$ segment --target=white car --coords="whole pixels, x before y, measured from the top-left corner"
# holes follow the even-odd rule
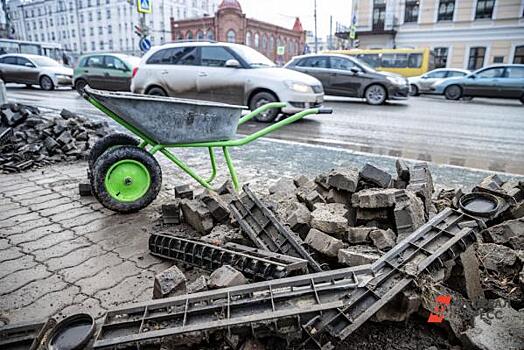
[[[73,70],[62,65],[49,57],[29,54],[5,54],[0,57],[0,78],[6,83],[17,83],[26,84],[27,86],[38,85],[45,90],[52,90],[57,87],[62,86],[72,86],[72,82]]]
[[[413,77],[409,77],[408,80],[410,87],[410,95],[417,96],[422,93],[432,93],[430,89],[433,85],[439,83],[445,79],[453,77],[462,77],[467,75],[471,72],[465,69],[445,68],[438,68],[440,69],[435,69],[422,75]]]
[[[307,108],[319,107],[323,104],[324,94],[321,82],[314,77],[288,69],[276,67],[274,63],[257,51],[244,45],[218,42],[181,42],[167,44],[153,48],[144,55],[138,67],[133,72],[131,91],[135,93],[213,101],[248,106],[252,110],[266,103],[279,101],[287,104],[280,111],[273,109],[257,116],[256,120],[263,122],[272,122],[280,113],[293,114]]]

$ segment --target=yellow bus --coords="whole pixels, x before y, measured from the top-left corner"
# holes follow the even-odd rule
[[[355,49],[347,50],[325,51],[325,53],[334,53],[350,55],[355,57],[365,62],[374,68],[379,71],[385,71],[395,73],[407,77],[416,76],[421,75],[435,68],[434,65],[434,57],[432,51],[428,48],[414,49],[403,48],[399,49]]]

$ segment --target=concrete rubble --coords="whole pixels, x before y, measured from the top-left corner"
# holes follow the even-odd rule
[[[174,295],[176,291],[181,289],[185,289],[186,278],[183,272],[175,265],[168,269],[156,275],[154,280],[153,299],[163,298]]]
[[[214,271],[209,277],[207,284],[208,288],[213,289],[223,288],[235,286],[245,284],[249,282],[243,275],[243,274],[229,265],[223,265],[223,266]]]
[[[337,257],[339,250],[344,247],[344,243],[340,240],[318,230],[313,228],[309,232],[305,239],[305,243],[320,253],[326,256],[331,257]]]
[[[4,133],[9,127],[11,136],[5,136],[0,144],[0,173],[7,173],[18,172],[55,163],[85,159],[90,150],[98,139],[108,134],[110,130],[106,121],[93,121],[64,109],[60,114],[52,113],[43,113],[39,109],[21,104],[11,103],[0,106],[0,133]]]

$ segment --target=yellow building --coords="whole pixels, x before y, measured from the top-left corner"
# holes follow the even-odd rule
[[[359,41],[359,48],[418,48],[427,47],[433,49],[437,67],[447,67],[464,68],[472,70],[495,63],[524,63],[524,0],[354,0],[357,22],[357,37]]]

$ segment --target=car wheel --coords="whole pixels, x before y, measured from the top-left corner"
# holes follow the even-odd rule
[[[51,78],[47,76],[42,76],[40,79],[40,86],[43,90],[50,91],[54,89],[55,87],[53,82]]]
[[[104,207],[119,213],[131,213],[136,212],[148,206],[157,196],[161,188],[162,174],[160,166],[154,157],[149,153],[143,149],[132,146],[122,146],[107,151],[99,157],[95,164],[93,174],[93,185],[92,189],[95,196]]]
[[[410,87],[409,95],[412,96],[418,96],[419,94],[419,90],[417,86],[413,84],[411,84]]]
[[[278,98],[274,94],[267,92],[259,92],[252,97],[249,105],[251,112],[258,108],[268,103],[274,102],[278,102]],[[266,111],[255,116],[254,119],[259,122],[268,123],[274,121],[280,112],[280,109],[270,109]]]
[[[387,93],[385,88],[383,86],[376,84],[371,84],[366,90],[364,94],[367,103],[373,105],[379,105],[384,103],[387,97]]]
[[[167,96],[167,94],[162,88],[158,87],[152,87],[154,88],[149,89],[147,93],[148,95],[157,96]]]
[[[81,95],[82,95],[83,91],[88,84],[86,83],[88,82],[82,79],[78,79],[75,83],[74,89]]]
[[[462,95],[462,89],[457,85],[451,85],[447,87],[446,88],[444,91],[445,98],[449,100],[458,100]]]

